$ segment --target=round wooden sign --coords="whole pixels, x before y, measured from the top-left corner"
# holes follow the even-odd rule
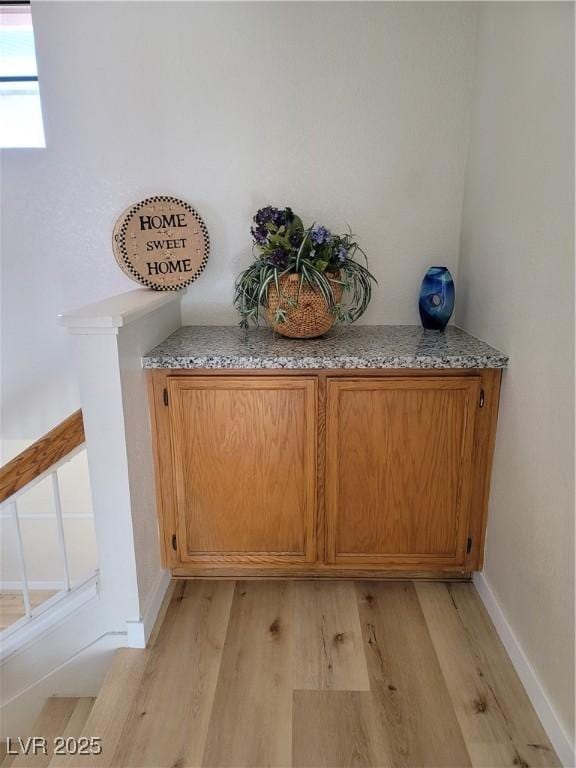
[[[113,233],[113,250],[120,268],[132,279],[155,290],[179,290],[196,280],[206,266],[209,254],[209,238],[207,228],[199,214],[185,201],[169,196],[153,196],[133,205],[126,209],[116,222]]]

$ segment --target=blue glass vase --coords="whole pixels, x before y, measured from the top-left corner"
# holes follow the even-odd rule
[[[423,279],[420,290],[419,303],[419,311],[422,324],[425,329],[443,331],[447,324],[453,312],[455,299],[455,290],[453,280],[448,268],[440,266],[436,266],[429,269]]]

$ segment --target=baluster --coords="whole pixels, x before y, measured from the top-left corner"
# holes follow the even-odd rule
[[[16,500],[10,504],[15,525],[17,538],[17,545],[22,584],[22,594],[25,612],[26,617],[31,617],[31,607],[27,573],[25,559],[24,551],[17,506]]]
[[[52,472],[52,482],[54,505],[57,523],[59,544],[64,570],[66,590],[69,591],[71,587],[68,560],[67,555],[63,521],[59,484],[57,472]]]

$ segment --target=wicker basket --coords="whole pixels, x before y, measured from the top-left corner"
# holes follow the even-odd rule
[[[326,304],[325,300],[320,292],[305,283],[300,287],[300,275],[295,273],[282,276],[279,282],[282,297],[279,296],[275,284],[271,284],[268,290],[267,318],[274,330],[284,336],[291,338],[313,338],[323,335],[332,327],[336,319],[332,311]],[[335,275],[331,282],[336,303],[341,301],[343,290],[342,286],[337,280],[340,275]],[[282,323],[275,320],[275,314],[280,307],[285,313],[285,319]],[[296,303],[298,306],[291,306],[284,297]]]

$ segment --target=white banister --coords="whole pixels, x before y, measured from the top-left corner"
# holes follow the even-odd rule
[[[11,504],[11,509],[16,531],[17,546],[22,583],[22,589],[21,587],[26,618],[31,616],[31,607],[27,573],[23,543],[22,539],[19,519],[18,515],[17,502],[13,501]]]
[[[57,472],[55,470],[52,474],[52,481],[53,499],[56,516],[60,552],[62,560],[65,580],[65,587],[66,591],[70,591],[71,585],[64,529],[61,502],[60,490]]]

